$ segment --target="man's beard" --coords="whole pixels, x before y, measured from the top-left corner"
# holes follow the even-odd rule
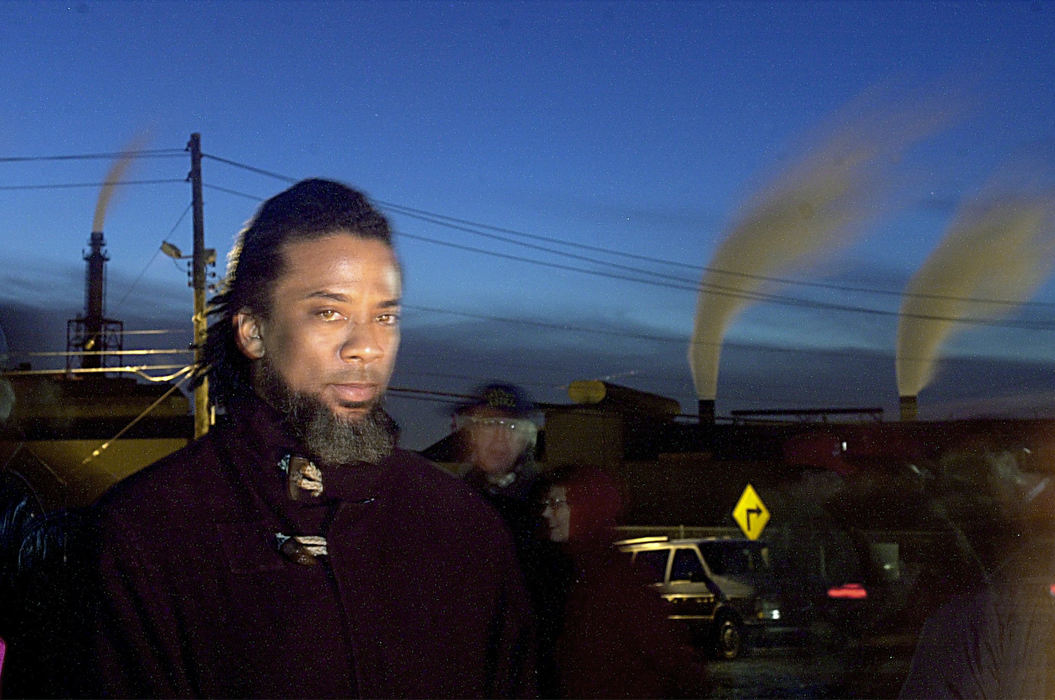
[[[350,407],[370,407],[368,412],[358,420],[341,419],[319,399],[312,395],[295,391],[284,381],[266,356],[259,361],[257,388],[272,406],[287,416],[286,423],[308,450],[311,458],[324,466],[339,466],[357,462],[376,464],[393,452],[399,427],[381,408],[379,400]]]

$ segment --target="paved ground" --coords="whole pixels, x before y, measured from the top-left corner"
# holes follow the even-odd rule
[[[714,686],[713,697],[725,698],[895,698],[907,672],[914,642],[913,637],[902,635],[869,639],[837,651],[824,651],[801,647],[775,647],[754,649],[747,657],[729,662],[711,661],[710,668]]]

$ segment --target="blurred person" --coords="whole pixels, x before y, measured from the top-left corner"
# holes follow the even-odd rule
[[[593,698],[700,697],[710,689],[706,667],[668,619],[662,599],[648,587],[649,577],[633,567],[628,557],[613,547],[616,522],[624,504],[615,482],[600,469],[578,465],[565,465],[542,475],[542,514],[550,540],[561,545],[570,562],[569,579],[553,583],[564,586],[567,595],[560,619],[553,623],[553,646],[539,662],[543,669],[551,662],[555,678],[543,680],[543,691],[548,685],[564,698]]]
[[[397,447],[398,428],[382,407],[400,339],[401,274],[387,220],[360,193],[332,180],[304,180],[265,202],[236,240],[222,293],[214,298],[198,379],[208,379],[211,398],[223,413],[209,434],[112,487],[95,505],[92,567],[87,694],[126,697],[488,697],[534,694],[530,613],[511,542],[498,517],[467,488],[415,454]]]
[[[500,504],[507,498],[519,502],[527,502],[537,473],[533,459],[538,427],[532,418],[537,409],[523,390],[511,384],[491,383],[477,389],[473,400],[459,407],[457,413],[458,424],[465,431],[468,469],[464,476],[465,480],[486,496]]]
[[[922,629],[900,696],[906,698],[1039,698],[1055,696],[1055,529],[1052,522],[1055,500],[1049,476],[1020,469],[1015,452],[981,445],[972,445],[948,453],[940,462],[938,496],[933,509],[950,524],[957,543],[975,574],[960,577],[957,592],[926,621]]]
[[[544,650],[550,646],[545,639],[553,637],[545,624],[559,617],[564,595],[560,582],[566,580],[566,561],[552,542],[541,534],[535,487],[539,475],[533,461],[538,428],[533,417],[538,409],[523,389],[509,383],[493,382],[476,388],[473,399],[459,407],[456,413],[457,423],[462,431],[467,464],[463,479],[484,497],[499,513],[514,538],[520,570],[526,585],[535,619],[540,648]],[[552,695],[552,690],[542,687],[543,697]],[[551,678],[553,674],[542,670],[541,678]]]
[[[533,458],[538,428],[532,418],[536,407],[521,388],[505,383],[490,383],[475,390],[475,398],[459,407],[456,414],[457,422],[463,433],[468,466],[463,476],[464,481],[481,494],[499,513],[513,534],[522,565],[531,566],[539,540],[537,536],[538,518],[532,498],[533,485],[538,475]],[[530,570],[526,569],[525,576],[532,578]]]

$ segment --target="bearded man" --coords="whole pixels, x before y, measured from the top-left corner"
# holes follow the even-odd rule
[[[307,179],[264,203],[236,241],[222,293],[214,299],[199,377],[208,378],[211,397],[222,416],[206,436],[116,485],[96,504],[91,616],[91,692],[110,697],[483,697],[531,695],[535,692],[529,612],[510,540],[497,517],[471,489],[418,456],[396,447],[397,427],[381,406],[399,345],[401,275],[387,222],[359,192],[331,181]]]

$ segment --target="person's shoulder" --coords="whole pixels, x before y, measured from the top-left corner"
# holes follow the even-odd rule
[[[217,441],[222,439],[222,431],[215,431],[195,440],[183,447],[119,481],[102,494],[92,507],[98,517],[105,519],[116,519],[133,517],[144,519],[159,517],[166,511],[175,510],[185,511],[187,505],[195,500],[191,497],[200,492],[215,475],[215,465],[217,461]]]
[[[499,517],[490,504],[474,489],[462,479],[448,472],[419,454],[398,448],[389,459],[396,468],[391,471],[393,488],[397,489],[401,498],[409,507],[421,513],[433,511],[443,513],[448,521],[453,516],[465,523],[467,518],[489,525]]]
[[[465,490],[465,485],[462,478],[450,472],[416,452],[400,448],[396,448],[388,459],[395,468],[392,473],[404,482],[405,486],[428,488],[437,488],[445,491],[460,492]]]

